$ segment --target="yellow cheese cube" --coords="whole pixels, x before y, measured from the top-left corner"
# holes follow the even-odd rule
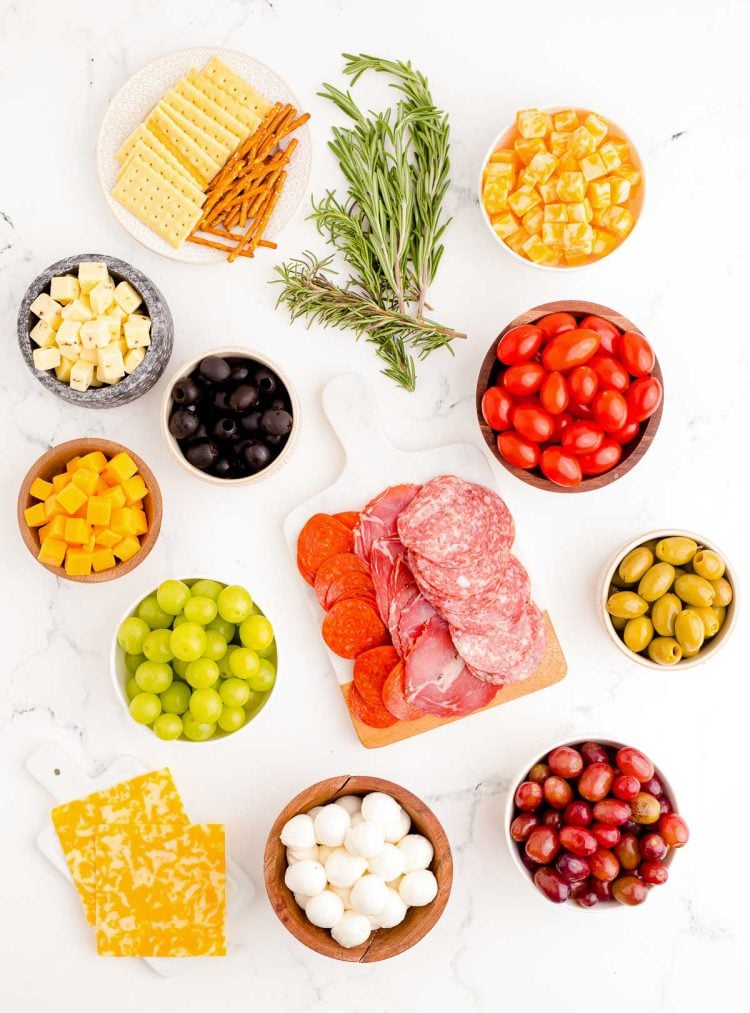
[[[631,185],[628,180],[614,177],[610,180],[611,200],[611,204],[624,204],[629,200],[631,191]]]
[[[43,529],[40,529],[40,537],[43,530],[44,532],[44,537],[64,538],[65,523],[67,518],[62,515],[55,515]]]
[[[88,348],[83,347],[80,352],[78,361],[82,363],[91,363],[95,368],[98,361],[99,348],[93,347]],[[94,386],[94,378],[92,378],[90,385]]]
[[[575,158],[580,159],[596,150],[597,143],[595,138],[586,126],[581,126],[572,132],[569,139],[568,148],[569,153]]]
[[[78,487],[88,497],[93,494],[99,479],[98,473],[90,469],[81,466],[73,473],[72,484]]]
[[[100,548],[92,551],[92,567],[95,572],[100,572],[111,568],[116,565],[116,560],[111,550],[107,548]]]
[[[91,524],[105,526],[109,524],[112,512],[112,505],[111,500],[96,496],[91,496],[87,503],[86,520]]]
[[[48,518],[45,509],[44,503],[40,502],[24,509],[24,515],[26,522],[29,527],[40,527],[44,525]]]
[[[84,549],[78,548],[68,548],[65,559],[65,571],[68,576],[86,576],[91,573],[92,559],[92,554]]]
[[[135,511],[128,507],[112,509],[110,525],[111,530],[123,536],[126,536],[135,534],[138,524]]]
[[[111,548],[119,542],[122,536],[108,528],[105,527],[94,531],[95,540],[96,544],[107,548]]]
[[[84,322],[81,326],[80,333],[81,344],[84,348],[91,349],[100,349],[105,347],[109,344],[111,337],[109,326],[104,318],[100,317],[93,320]]]
[[[87,454],[82,457],[80,463],[82,467],[101,473],[107,467],[107,457],[100,451],[94,451]]]
[[[607,135],[608,131],[608,124],[606,120],[594,113],[590,113],[584,120],[584,125],[589,132],[595,139],[596,147],[600,144]]]
[[[105,282],[110,280],[106,264],[102,262],[83,261],[79,263],[78,272],[78,278],[82,293],[88,294],[101,282]]]
[[[521,227],[515,232],[506,238],[505,242],[508,247],[521,256],[523,244],[529,239],[529,234],[525,228]]]
[[[616,244],[616,238],[611,234],[595,228],[594,233],[594,238],[593,253],[598,257],[603,257],[612,251]]]
[[[544,217],[543,208],[539,205],[524,215],[522,220],[523,225],[530,234],[541,234]]]
[[[563,245],[563,236],[564,224],[556,222],[545,222],[542,229],[542,239],[543,243],[550,247],[558,247]]]
[[[36,324],[29,333],[30,339],[38,346],[42,348],[51,347],[55,345],[57,341],[55,330],[46,321],[39,319]]]
[[[587,196],[591,204],[592,208],[607,208],[611,203],[611,183],[607,180],[599,180],[590,182],[587,188]]]
[[[52,531],[52,524],[53,523],[49,522],[38,528],[38,532],[40,544],[48,537],[54,537]]]
[[[80,288],[78,280],[74,275],[64,275],[51,278],[50,294],[52,298],[62,305],[68,304],[78,297],[80,293]]]
[[[115,556],[123,562],[125,562],[134,556],[140,549],[140,543],[138,537],[131,535],[121,539],[112,549]]]
[[[59,349],[54,345],[49,347],[40,347],[33,350],[32,357],[35,368],[41,371],[46,371],[51,369],[55,369],[61,364],[61,355]]]
[[[136,527],[135,534],[139,536],[147,533],[148,529],[148,520],[145,513],[141,508],[137,509],[133,508],[136,516]]]
[[[629,234],[634,224],[634,217],[628,209],[613,205],[607,209],[602,216],[602,223],[606,229],[623,238]]]
[[[40,562],[55,566],[62,566],[68,546],[64,540],[52,537],[47,537],[42,542],[37,558]]]
[[[556,178],[554,177],[547,182],[539,184],[537,188],[541,196],[542,200],[545,204],[557,202],[556,183]]]
[[[567,205],[567,216],[569,222],[583,222],[589,224],[592,219],[592,208],[588,198],[584,198],[584,201],[580,203],[571,203]]]
[[[123,361],[123,366],[126,374],[131,374],[138,367],[145,357],[145,353],[143,348],[134,348],[129,350],[124,354]]]
[[[64,537],[66,542],[81,545],[88,543],[92,533],[92,529],[89,523],[83,518],[68,518],[65,523]]]
[[[88,300],[84,301],[84,297],[79,297],[67,305],[62,309],[62,316],[63,320],[71,320],[81,323],[93,319],[93,314],[88,304]]]
[[[604,176],[608,171],[601,157],[597,151],[580,159],[580,168],[587,182],[590,182]]]
[[[558,161],[551,153],[545,151],[536,153],[526,170],[526,179],[530,182],[539,183],[543,183],[547,182],[554,172],[557,167]]]
[[[523,251],[530,260],[536,263],[543,263],[550,260],[554,257],[553,251],[546,245],[540,237],[536,235],[532,235],[523,245]]]
[[[129,478],[136,474],[138,467],[129,454],[123,451],[115,455],[109,462],[104,470],[104,474],[113,477],[117,483],[123,483]]]
[[[570,132],[579,126],[579,119],[575,110],[566,110],[553,115],[553,125],[555,131],[563,131]]]
[[[615,148],[621,160],[621,164],[628,161],[630,154],[628,143],[622,138],[616,137],[611,137],[609,141]]]
[[[35,478],[30,487],[29,492],[31,496],[38,500],[44,501],[53,493],[54,489],[52,483],[46,481],[40,477]]]
[[[93,553],[96,548],[95,536],[92,529],[92,533],[89,538],[87,543],[84,544],[83,547],[87,552]]]
[[[517,158],[515,151],[510,148],[501,148],[495,150],[490,157],[490,163],[507,163],[516,168]]]
[[[96,487],[94,491],[94,495],[98,496],[102,496],[111,488],[104,480],[101,476],[100,476]]]
[[[554,131],[550,134],[549,145],[549,149],[554,156],[559,158],[567,151],[570,135],[568,132],[560,131]]]
[[[124,507],[126,504],[126,497],[122,486],[118,485],[109,488],[108,491],[101,494],[102,497],[111,501],[113,509]]]
[[[582,172],[565,172],[560,174],[557,184],[557,194],[560,199],[565,202],[581,202],[584,198],[586,190],[586,181]]]
[[[127,314],[133,313],[140,305],[142,301],[141,297],[135,289],[128,282],[123,280],[116,286],[114,295],[115,301],[120,308]]]
[[[43,504],[47,520],[59,515],[67,516],[66,510],[58,503],[57,494],[52,494]]]
[[[572,253],[564,250],[563,257],[566,266],[573,267],[588,263],[589,259],[587,255],[583,253]]]
[[[94,364],[81,358],[73,365],[71,370],[70,383],[71,388],[79,391],[84,392],[90,387],[94,376]],[[83,349],[84,352],[91,351]]]
[[[125,321],[123,325],[123,332],[128,349],[147,347],[150,345],[150,333],[151,321],[149,317],[136,314],[132,314]],[[511,181],[510,177],[500,177],[505,179],[507,183],[508,189],[510,189]]]
[[[484,207],[488,214],[491,215],[499,213],[506,208],[507,200],[510,190],[510,184],[505,180],[495,180],[487,183],[483,190],[482,198]]]
[[[90,303],[93,313],[98,316],[104,314],[114,301],[114,294],[115,286],[109,277],[106,281],[101,281],[93,288],[89,294]]]
[[[601,160],[605,167],[607,172],[611,172],[622,164],[622,160],[614,144],[608,141],[601,145],[598,151]]]
[[[72,482],[57,493],[55,498],[61,507],[71,516],[86,502],[87,495]]]
[[[47,293],[42,291],[31,304],[29,308],[33,314],[46,322],[56,331],[60,323],[62,306]]]
[[[66,472],[53,476],[52,481],[53,488],[55,492],[58,492],[72,481],[72,474],[66,471]]]
[[[126,504],[129,506],[137,501],[142,500],[148,492],[147,487],[141,475],[137,473],[122,483],[123,489],[126,495]]]
[[[632,165],[628,163],[624,163],[615,170],[614,171],[614,175],[620,178],[626,179],[634,189],[639,184],[641,177],[640,171]]]
[[[536,109],[520,110],[516,117],[516,126],[523,139],[538,138],[543,138],[552,128],[552,118],[550,114]]]
[[[548,203],[544,209],[544,221],[554,223],[565,223],[567,219],[566,205],[563,203]]]
[[[74,361],[63,356],[58,367],[56,367],[55,372],[56,377],[60,382],[69,383],[70,378]]]
[[[592,226],[584,223],[570,223],[563,226],[563,239],[562,244],[565,251],[569,253],[580,253],[590,255],[593,249],[593,245],[594,235]]]
[[[508,197],[508,203],[515,214],[521,217],[528,211],[540,203],[541,198],[537,191],[529,184],[524,184]]]
[[[509,162],[491,162],[485,167],[485,182],[496,181],[506,181],[512,186],[515,176],[515,170],[514,165]]]
[[[533,138],[529,139],[519,138],[514,143],[514,150],[525,166],[528,165],[536,154],[547,150],[543,140],[540,138]]]
[[[519,229],[520,225],[517,218],[509,210],[499,215],[495,216],[491,219],[492,227],[496,234],[503,240]]]
[[[566,152],[560,159],[558,165],[558,173],[561,174],[565,172],[578,172],[579,168],[578,161],[570,152]]]

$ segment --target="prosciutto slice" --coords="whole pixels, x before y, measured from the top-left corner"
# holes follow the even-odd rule
[[[397,535],[397,521],[400,513],[411,503],[421,486],[409,483],[389,487],[368,503],[360,515],[359,521],[354,530],[354,551],[369,564],[372,544],[378,539],[393,537]]]

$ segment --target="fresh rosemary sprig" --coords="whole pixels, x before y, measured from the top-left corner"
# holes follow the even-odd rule
[[[434,278],[443,253],[442,237],[449,222],[441,207],[449,185],[449,129],[447,115],[435,107],[426,78],[408,63],[346,53],[344,72],[354,83],[368,70],[385,73],[395,79],[390,84],[402,94],[394,108],[378,113],[363,114],[349,93],[326,84],[320,94],[334,103],[352,124],[334,128],[329,146],[337,157],[348,188],[344,201],[331,191],[313,205],[311,217],[318,231],[346,261],[351,275],[341,286],[332,281],[331,257],[321,261],[309,253],[276,268],[283,289],[278,302],[289,307],[293,317],[305,316],[326,326],[348,327],[374,344],[386,367],[383,372],[406,390],[413,390],[417,379],[412,350],[421,358],[465,335],[424,318],[427,291]]]

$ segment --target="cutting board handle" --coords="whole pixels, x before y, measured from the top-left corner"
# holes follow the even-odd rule
[[[322,403],[324,411],[345,452],[347,459],[347,472],[368,473],[368,461],[378,444],[387,443],[372,387],[361,374],[348,373],[339,375],[329,381],[323,390]]]

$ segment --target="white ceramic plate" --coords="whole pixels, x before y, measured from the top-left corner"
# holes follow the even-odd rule
[[[97,146],[97,168],[104,195],[115,217],[134,238],[153,251],[175,260],[188,263],[213,263],[225,260],[225,253],[188,242],[176,250],[110,196],[119,166],[115,156],[120,147],[168,90],[193,67],[201,69],[211,57],[217,56],[271,101],[287,102],[303,113],[299,101],[285,81],[266,65],[242,53],[215,48],[202,47],[183,50],[166,55],[148,64],[129,79],[110,103],[100,130]],[[265,232],[266,239],[275,236],[293,216],[306,194],[311,170],[312,145],[309,127],[305,125],[295,133],[299,145],[290,160],[288,178]]]

